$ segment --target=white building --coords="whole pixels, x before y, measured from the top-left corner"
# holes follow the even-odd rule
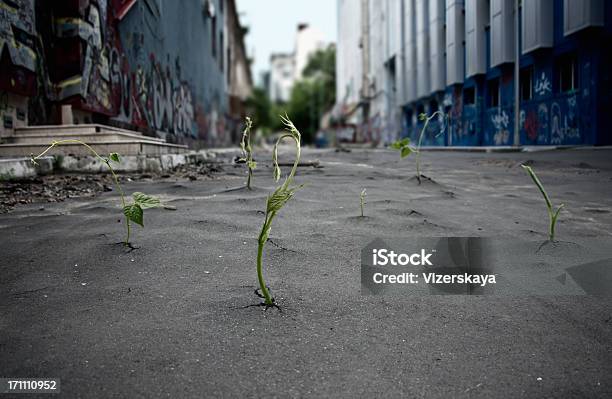
[[[293,54],[278,53],[271,55],[270,60],[269,91],[269,96],[272,101],[277,102],[287,102],[289,99],[294,80],[295,68],[295,60]]]
[[[325,48],[326,43],[323,39],[323,35],[317,30],[305,24],[299,24],[297,28],[294,51],[291,53],[282,53],[272,54],[270,58],[270,69],[269,92],[270,99],[275,102],[286,102],[290,99],[291,91],[294,83],[303,77],[303,71],[308,62],[310,56],[317,51]]]

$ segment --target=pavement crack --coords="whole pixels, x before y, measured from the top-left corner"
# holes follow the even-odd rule
[[[270,238],[268,238],[267,241],[268,242],[274,246],[282,250],[291,252],[296,253],[298,253],[298,251],[290,249],[279,244],[274,241]]]

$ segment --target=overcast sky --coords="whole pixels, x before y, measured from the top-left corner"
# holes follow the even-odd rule
[[[337,30],[337,24],[336,13],[337,9],[336,0],[236,0],[240,18],[241,24],[249,27],[249,32],[246,39],[247,53],[256,60],[253,66],[253,77],[256,83],[260,81],[260,73],[268,69],[270,54],[280,52],[289,52],[293,51],[296,30],[298,23],[306,23],[322,32],[326,41],[336,42]]]

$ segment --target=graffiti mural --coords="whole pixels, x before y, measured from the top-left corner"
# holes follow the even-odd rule
[[[214,9],[215,17],[223,21],[223,7],[215,7],[219,0],[185,2],[178,8],[168,7],[162,15],[159,1],[103,0],[86,0],[74,2],[39,2],[32,0],[0,0],[0,51],[14,67],[9,75],[4,69],[0,77],[0,90],[5,89],[29,97],[36,123],[59,123],[49,118],[50,112],[37,112],[49,105],[69,104],[80,111],[84,121],[98,121],[169,137],[168,133],[176,138],[170,141],[204,140],[217,145],[227,144],[233,137],[226,129],[239,129],[230,119],[225,72],[218,57],[225,52],[213,54],[212,47],[225,28],[223,24],[216,24],[215,33],[206,19],[214,16],[203,12],[203,7]],[[169,29],[179,12],[188,29]],[[49,29],[38,32],[35,17],[39,19],[38,29]],[[15,87],[21,82],[29,83],[21,88]]]
[[[0,55],[6,50],[13,65],[22,67],[32,72],[36,70],[37,55],[34,49],[31,37],[35,35],[35,27],[34,0],[8,1],[4,0],[0,0]],[[21,31],[28,35],[19,34]]]
[[[34,96],[36,92],[36,78],[37,66],[40,60],[36,50],[36,32],[34,12],[34,0],[11,1],[0,0],[0,53],[2,57],[3,69],[0,75],[0,90],[6,90],[12,93],[27,96]]]
[[[510,124],[510,120],[507,112],[503,109],[500,108],[491,112],[490,119],[492,126],[492,134],[493,132],[492,141],[492,145],[507,145],[511,144]]]
[[[580,137],[580,131],[578,117],[579,112],[575,95],[571,95],[564,100],[566,101],[554,101],[551,106],[551,134],[550,143],[555,145],[568,144],[574,144]]]
[[[541,97],[546,95],[547,94],[552,92],[552,87],[550,81],[547,76],[545,72],[542,72],[540,76],[541,77],[536,78],[534,86],[534,91],[537,95]]]
[[[170,66],[157,61],[152,53],[150,57],[150,63],[146,69],[139,65],[135,71],[133,85],[129,80],[119,81],[120,87],[122,110],[119,118],[133,123],[137,125],[145,125],[151,128],[177,134],[196,136],[196,130],[195,111],[192,94],[188,83],[180,79],[180,62],[177,57],[172,73]],[[130,87],[134,88],[130,93]]]

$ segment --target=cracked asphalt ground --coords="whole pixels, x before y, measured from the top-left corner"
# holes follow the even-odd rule
[[[360,249],[375,237],[456,236],[519,237],[540,241],[546,237],[547,214],[540,194],[519,165],[526,161],[537,172],[555,203],[565,203],[557,229],[559,239],[570,240],[612,236],[612,150],[572,150],[524,153],[424,152],[423,173],[432,179],[419,186],[414,179],[414,158],[400,160],[397,153],[381,150],[354,150],[350,153],[304,150],[303,161],[320,159],[322,168],[299,168],[296,183],[307,183],[276,217],[264,258],[266,280],[284,311],[245,306],[257,303],[255,261],[266,196],[274,187],[268,156],[258,156],[253,191],[231,190],[244,183],[244,167],[225,166],[223,172],[208,180],[171,179],[127,182],[124,189],[157,195],[178,210],[145,210],[145,229],[134,228],[133,242],[138,249],[128,253],[117,243],[124,235],[116,192],[46,204],[42,211],[37,204],[19,205],[9,213],[0,215],[0,377],[60,377],[62,397],[442,397],[610,397],[612,393],[612,298],[582,296],[411,296],[381,297],[360,295]],[[366,218],[359,218],[359,192],[367,188]]]

